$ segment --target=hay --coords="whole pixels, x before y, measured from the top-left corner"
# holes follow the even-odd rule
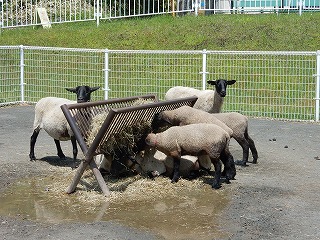
[[[75,172],[69,168],[63,168],[63,169],[56,167],[53,175],[42,179],[37,182],[44,184],[43,188],[47,189],[46,197],[49,202],[62,201],[71,208],[78,208],[79,205],[84,206],[89,210],[93,210],[102,203],[107,201],[111,203],[121,202],[124,203],[134,201],[144,201],[164,199],[171,197],[180,197],[182,196],[181,192],[192,191],[204,191],[205,186],[210,187],[202,177],[191,181],[185,179],[181,179],[176,183],[172,185],[170,178],[166,177],[158,177],[153,180],[149,178],[145,178],[140,175],[124,178],[113,178],[109,176],[105,177],[106,183],[110,190],[111,194],[109,198],[106,198],[103,194],[91,170],[86,170],[83,175],[74,193],[69,195],[64,193],[71,182]]]
[[[137,122],[133,125],[129,125],[125,127],[122,131],[114,134],[106,141],[100,144],[100,151],[105,154],[114,156],[114,158],[120,159],[122,156],[135,155],[137,146],[137,142],[138,143],[143,140],[144,141],[143,137],[147,134],[151,132],[151,123],[144,121],[140,121],[142,122]]]
[[[134,124],[126,126],[121,132],[116,132],[105,141],[100,144],[100,152],[106,155],[111,155],[114,159],[119,159],[123,156],[134,155],[136,151],[137,145],[143,138],[147,134],[151,132],[151,123],[145,121],[141,121]],[[87,139],[87,145],[90,146],[100,129],[108,114],[108,112],[98,114],[92,118],[90,129]],[[135,106],[154,102],[152,100],[139,98],[133,102],[131,106]]]
[[[108,111],[103,113],[98,114],[92,118],[92,119],[88,136],[86,140],[88,148],[91,145],[96,136],[100,129],[108,114]]]

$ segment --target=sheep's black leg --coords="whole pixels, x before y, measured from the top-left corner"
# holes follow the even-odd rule
[[[34,149],[37,138],[39,134],[40,130],[36,129],[35,129],[31,137],[30,142],[30,151],[29,156],[31,161],[35,161],[36,159],[34,152]]]
[[[247,165],[249,154],[249,144],[247,140],[244,137],[240,139],[236,138],[238,139],[234,139],[239,143],[243,150],[243,156],[242,160],[238,161],[240,160],[238,160],[234,162],[238,165],[244,166],[248,166]]]
[[[63,152],[61,148],[60,141],[55,139],[54,140],[54,141],[56,145],[57,150],[57,154],[61,159],[65,159],[65,154],[64,156]]]
[[[247,140],[249,144],[249,148],[250,148],[253,158],[253,163],[255,164],[257,163],[258,155],[257,149],[256,149],[254,141],[251,139],[249,135],[247,135]]]
[[[78,150],[77,146],[77,142],[75,136],[71,136],[71,140],[73,149],[73,157],[75,161],[77,158]]]
[[[180,174],[179,170],[180,166],[180,158],[174,158],[174,166],[173,173],[173,177],[171,182],[173,183],[178,182],[179,178],[180,178]]]
[[[215,168],[215,172],[214,181],[212,185],[212,188],[217,189],[219,189],[221,186],[220,182],[221,174],[221,163],[219,159],[217,159],[213,161],[213,164]]]
[[[221,175],[226,177],[226,183],[230,183],[230,181],[228,180],[234,179],[234,178],[236,174],[236,170],[234,161],[233,157],[229,151],[227,150],[226,150],[221,153],[220,158],[222,162],[224,165],[224,169]]]

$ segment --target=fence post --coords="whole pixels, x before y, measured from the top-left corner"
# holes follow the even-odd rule
[[[100,18],[100,0],[96,0],[96,14],[95,12],[96,16],[96,20],[97,28],[99,26]]]
[[[105,94],[104,95],[104,99],[107,100],[108,98],[108,91],[110,90],[109,88],[108,81],[110,68],[109,70],[109,50],[107,49],[105,49],[105,56],[104,54],[105,58],[104,73],[104,77],[105,83],[104,90]]]
[[[316,53],[316,85],[316,96],[315,100],[316,100],[315,118],[317,122],[319,121],[319,117],[320,95],[320,63],[320,51],[319,49]]]
[[[194,6],[195,16],[198,16],[199,12],[199,8],[200,4],[199,5],[199,0],[195,0]]]
[[[21,101],[23,102],[25,101],[24,96],[24,49],[23,45],[20,45],[20,74],[20,87]]]
[[[299,14],[301,17],[302,13],[303,5],[303,0],[301,0],[298,2],[299,8]]]
[[[202,52],[203,61],[202,62],[202,72],[200,72],[202,75],[202,90],[205,90],[206,88],[206,76],[208,72],[206,71],[207,63],[207,51],[205,48]]]

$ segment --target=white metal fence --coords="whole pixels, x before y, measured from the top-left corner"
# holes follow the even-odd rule
[[[102,89],[93,94],[93,100],[124,97],[153,93],[163,99],[166,91],[171,87],[179,85],[188,86],[200,89],[211,89],[211,86],[206,85],[206,80],[223,78],[237,80],[236,84],[229,87],[224,106],[224,111],[237,111],[249,116],[294,120],[319,120],[320,51],[314,52],[261,52],[239,51],[156,51],[90,49],[51,48],[23,46],[0,46],[0,105],[23,102],[36,102],[41,98],[47,96],[65,97],[74,100],[74,95],[66,91],[64,87],[73,87],[80,85],[101,86]]]
[[[49,24],[69,22],[86,21],[96,21],[98,26],[100,19],[109,19],[129,17],[133,17],[162,14],[181,14],[192,13],[196,14],[231,13],[235,13],[240,14],[244,13],[269,12],[284,12],[288,13],[293,12],[299,12],[300,14],[304,11],[320,11],[320,0],[49,0],[0,0],[0,28],[8,28],[24,26],[31,26],[40,24],[38,9],[44,8],[47,12]]]

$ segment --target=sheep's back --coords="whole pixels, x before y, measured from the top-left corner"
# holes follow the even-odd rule
[[[173,100],[173,99],[189,97],[195,96],[199,97],[198,96],[201,92],[202,91],[193,88],[180,86],[175,86],[177,87],[170,88],[165,95],[165,100]]]
[[[182,126],[175,126],[170,128],[163,132],[158,134],[157,140],[160,147],[165,149],[170,152],[176,150],[177,145],[182,149],[187,152],[184,154],[197,155],[203,151],[211,154],[211,157],[216,157],[225,147],[230,138],[229,134],[217,125],[211,124],[202,123],[198,124],[193,124]]]
[[[215,117],[219,120],[224,123],[230,128],[233,130],[233,134],[236,135],[243,134],[246,130],[248,127],[248,118],[245,116],[239,113],[235,112],[230,112],[226,113],[216,113],[211,115]]]
[[[204,111],[187,106],[183,106],[179,108],[174,110],[164,112],[165,115],[170,118],[173,118],[175,122],[179,122],[182,125],[186,125],[200,123],[204,123],[215,124],[222,128],[224,130],[231,136],[233,135],[233,130],[222,121],[215,117],[214,115]]]

